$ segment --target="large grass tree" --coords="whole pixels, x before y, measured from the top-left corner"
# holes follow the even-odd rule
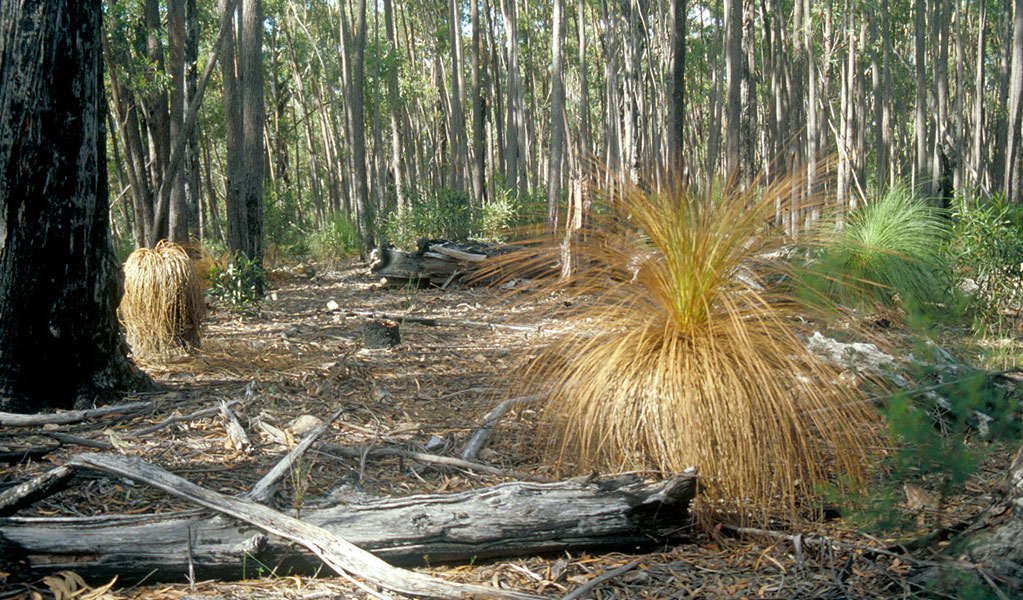
[[[131,365],[116,313],[122,290],[122,274],[110,240],[104,127],[106,101],[103,93],[101,51],[101,5],[86,0],[1,0],[0,5],[0,410],[72,406],[78,398],[91,399],[95,394],[144,386],[148,380]]]

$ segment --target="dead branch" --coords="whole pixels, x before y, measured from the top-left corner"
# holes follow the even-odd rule
[[[242,495],[241,498],[249,501],[261,503],[265,502],[271,497],[278,482],[292,467],[295,463],[327,429],[331,423],[339,417],[348,408],[342,407],[336,411],[327,419],[315,427],[265,475],[256,483],[250,491]]]
[[[0,412],[0,425],[16,427],[23,427],[38,426],[50,424],[69,424],[111,415],[121,415],[134,414],[155,408],[154,401],[146,401],[121,404],[86,410],[76,410],[50,414],[27,414]]]
[[[515,398],[507,399],[502,402],[489,413],[485,419],[483,424],[473,434],[461,453],[461,459],[468,461],[474,460],[478,453],[482,449],[499,420],[513,407],[539,399],[541,395],[530,395]]]

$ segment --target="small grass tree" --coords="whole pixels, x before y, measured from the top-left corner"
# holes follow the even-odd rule
[[[935,209],[904,186],[894,186],[878,199],[852,212],[840,229],[824,232],[819,246],[818,259],[803,281],[820,299],[862,309],[893,306],[898,296],[912,305],[929,304],[940,300],[947,289],[943,276],[942,246],[949,233],[947,221]]]
[[[185,249],[177,244],[161,241],[155,249],[141,248],[131,254],[124,265],[125,279],[125,292],[120,305],[120,315],[126,329],[128,343],[137,357],[156,357],[175,350],[199,347],[201,322],[205,314],[205,307],[197,273]]]
[[[559,338],[528,363],[526,385],[550,391],[545,411],[549,432],[564,466],[571,469],[652,467],[672,473],[696,465],[704,479],[705,507],[747,520],[787,511],[791,514],[826,481],[859,481],[874,437],[875,413],[841,377],[807,350],[801,338],[801,305],[772,284],[790,268],[776,252],[784,240],[772,221],[778,207],[791,196],[789,183],[767,189],[743,190],[732,187],[711,197],[682,190],[656,195],[628,185],[606,203],[606,213],[578,245],[581,269],[573,275],[549,284],[570,298],[564,315],[575,324],[574,333]],[[557,255],[557,247],[536,249],[516,262],[530,268]]]

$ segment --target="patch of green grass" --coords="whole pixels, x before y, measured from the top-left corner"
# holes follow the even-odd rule
[[[816,258],[809,275],[802,282],[811,298],[867,310],[882,306],[894,306],[898,299],[918,305],[930,305],[943,299],[948,286],[943,276],[945,270],[941,247],[949,233],[947,222],[936,210],[903,186],[895,186],[879,199],[851,213],[842,226],[824,237],[816,252]]]

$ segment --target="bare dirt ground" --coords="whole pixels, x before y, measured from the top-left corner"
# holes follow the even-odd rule
[[[456,457],[488,411],[511,393],[508,379],[518,358],[559,324],[544,318],[544,300],[526,300],[485,288],[420,289],[382,286],[360,264],[350,263],[325,271],[298,269],[274,273],[267,301],[245,313],[218,305],[209,316],[202,349],[186,357],[142,365],[166,390],[127,399],[155,400],[157,408],[142,416],[50,429],[142,458],[210,489],[234,495],[245,491],[275,464],[301,436],[290,427],[303,414],[324,419],[340,407],[345,409],[308,455],[308,473],[285,480],[274,502],[279,508],[296,507],[327,492],[339,480],[357,481],[369,495],[435,494],[493,485],[509,477],[441,467],[396,457],[358,459],[329,451],[329,445],[363,448],[385,446]],[[789,529],[776,536],[742,540],[726,528],[692,532],[688,542],[642,554],[570,554],[502,560],[466,565],[432,565],[421,570],[455,581],[489,584],[559,598],[598,576],[625,565],[630,568],[590,589],[588,598],[880,598],[915,596],[920,590],[910,577],[934,560],[925,550],[909,554],[884,550],[888,544],[826,524],[801,531]],[[341,578],[299,576],[267,570],[246,581],[142,585],[98,592],[91,598],[360,598],[369,596]],[[190,507],[156,490],[118,480],[97,478],[77,482],[65,491],[42,500],[19,514],[78,515],[167,511]],[[537,412],[525,407],[506,415],[478,460],[493,466],[550,478],[559,477],[532,436]],[[245,454],[231,444],[219,415],[185,419],[147,434],[133,435],[174,415],[187,416],[222,400],[244,400],[235,408],[243,424],[257,419],[268,426],[251,428],[252,450]],[[446,325],[400,322],[401,343],[384,349],[365,348],[367,312],[444,318]],[[0,466],[0,481],[12,481],[41,472],[88,448],[69,442],[40,460]],[[997,482],[1000,465],[992,465],[972,484],[971,496],[958,503],[959,517],[966,518],[985,506]],[[0,573],[0,597],[53,597],[44,582],[5,582]],[[0,431],[0,445],[13,447],[54,442],[40,432]],[[483,326],[510,322],[529,325],[525,330]],[[255,382],[246,401],[248,383]]]

